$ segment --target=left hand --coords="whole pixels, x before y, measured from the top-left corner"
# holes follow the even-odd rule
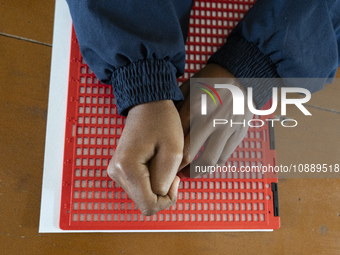
[[[180,179],[176,174],[182,159],[183,143],[183,135],[179,115],[175,106],[172,100],[161,100],[137,105],[130,109],[127,117],[126,124],[116,149],[108,167],[108,173],[111,178],[125,190],[129,197],[133,200],[144,215],[152,215],[176,203],[179,183]]]

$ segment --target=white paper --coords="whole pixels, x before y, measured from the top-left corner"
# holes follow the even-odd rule
[[[63,232],[59,227],[59,222],[61,195],[62,173],[63,165],[66,113],[68,85],[70,51],[71,41],[71,31],[72,23],[67,4],[65,0],[56,0],[55,10],[54,27],[52,55],[49,96],[46,135],[44,165],[42,193],[39,232]]]
[[[273,231],[268,229],[252,230],[199,230],[195,229],[191,230],[101,230],[63,230],[59,228],[62,179],[66,117],[68,87],[71,37],[72,23],[67,4],[65,0],[56,0],[54,26],[52,57],[48,110],[46,136],[44,166],[41,205],[39,233],[75,232],[73,233],[94,232],[233,232],[256,231]]]

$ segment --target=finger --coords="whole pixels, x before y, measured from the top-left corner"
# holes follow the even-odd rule
[[[168,194],[164,196],[158,196],[151,191],[151,187],[150,178],[146,177],[139,180],[137,185],[129,185],[130,188],[128,194],[131,199],[136,203],[138,207],[141,211],[143,215],[150,216],[173,205],[177,201],[178,185],[179,187],[180,178],[176,176],[173,181],[169,190]]]
[[[160,211],[169,207],[176,203],[177,199],[178,189],[180,181],[180,179],[177,175],[172,183],[168,193],[166,196],[158,196],[158,198],[157,205],[155,209],[156,211]]]
[[[115,161],[114,154],[111,159],[107,168],[107,172],[109,176],[116,184],[124,189],[124,180],[119,180],[120,178],[119,179],[120,173],[119,175],[118,170],[119,169],[115,168]]]
[[[172,201],[175,199],[177,199],[177,195],[180,182],[180,178],[177,176],[176,176],[169,190],[168,194],[167,194]]]
[[[124,189],[130,198],[135,202],[137,206],[144,215],[151,215],[157,212],[156,207],[163,207],[157,204],[157,195],[152,192],[151,188],[150,177],[149,172],[146,166],[141,166],[143,167],[137,167],[133,169],[144,173],[142,174],[130,175],[129,178],[126,178]]]
[[[208,125],[207,124],[202,126],[200,123],[199,118],[198,121],[191,126],[190,131],[190,135],[186,137],[184,142],[186,147],[186,154],[188,150],[190,155],[188,161],[191,162],[193,161],[213,131],[214,131],[212,126]]]
[[[177,192],[180,179],[176,176],[173,181],[167,195],[162,197],[157,195],[153,193],[151,189],[150,174],[147,167],[143,164],[139,164],[134,166],[130,163],[126,165],[119,164],[111,160],[109,166],[110,172],[110,176],[115,182],[120,183],[122,187],[130,198],[135,202],[137,206],[143,214],[147,216],[152,215],[164,209],[169,207],[175,203],[177,199]]]
[[[229,139],[225,145],[222,152],[219,161],[218,159],[218,164],[224,164],[229,158],[231,154],[232,154],[242,141],[247,133],[247,129],[245,129],[239,132],[235,132]]]
[[[148,213],[152,213],[149,211],[153,208],[157,201],[157,196],[153,193],[151,189],[150,176],[147,166],[139,163],[133,163],[133,162],[118,158],[114,155],[108,167],[108,172],[110,177],[122,187],[128,195],[136,204],[139,209],[143,212]]]
[[[154,156],[150,162],[150,173],[151,187],[153,192],[157,195],[163,196],[167,195],[177,173],[177,171],[182,160],[182,153],[175,153],[169,152],[169,149],[164,146],[161,146]]]
[[[203,172],[202,169],[206,169],[206,167],[213,166],[217,164],[224,149],[225,145],[232,134],[233,131],[230,129],[225,130],[221,129],[222,130],[215,131],[209,138],[206,144],[205,145],[204,150],[198,157],[195,161],[191,163],[191,168],[192,170],[190,174],[190,177],[194,178],[201,175],[205,174],[207,172]]]

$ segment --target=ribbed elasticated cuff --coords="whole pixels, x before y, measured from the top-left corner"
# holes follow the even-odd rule
[[[142,61],[135,62],[116,70],[113,74],[111,79],[118,110],[118,114],[125,116],[127,115],[129,108],[136,105],[149,102],[163,100],[168,100],[179,101],[184,99],[177,83],[176,74],[177,70],[171,62],[163,60],[144,60]]]
[[[228,38],[226,43],[216,52],[211,57],[208,61],[208,63],[215,63],[225,68],[237,78],[280,78],[276,71],[277,70],[276,66],[272,61],[269,56],[263,54],[255,44],[248,41],[242,36],[238,34],[232,34]],[[282,84],[279,79],[242,79],[241,82],[244,87],[253,87],[253,100],[258,109],[262,108],[272,96],[272,87],[282,87]]]

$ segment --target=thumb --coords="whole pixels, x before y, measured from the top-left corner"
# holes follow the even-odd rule
[[[169,190],[168,195],[170,199],[170,200],[174,201],[172,200],[177,200],[178,189],[180,181],[180,178],[177,176],[175,176],[175,178]]]
[[[161,196],[166,196],[170,190],[171,185],[174,181],[178,169],[182,159],[182,153],[178,153],[170,152],[165,146],[159,147],[159,149],[151,160],[150,165],[149,172],[150,170],[150,175],[151,187],[154,194]]]
[[[168,194],[165,196],[158,196],[157,206],[160,207],[155,209],[158,211],[159,211],[169,207],[176,203],[177,199],[179,183],[180,183],[180,178],[177,176],[176,176],[171,185]]]

